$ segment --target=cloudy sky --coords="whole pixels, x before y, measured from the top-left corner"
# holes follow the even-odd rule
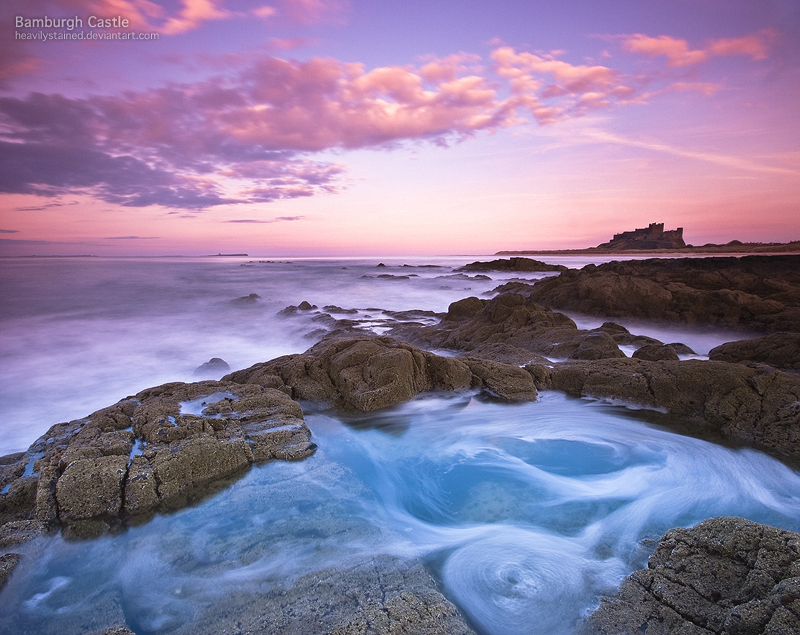
[[[587,247],[609,239],[612,233],[660,221],[669,228],[683,226],[688,243],[800,240],[800,2],[791,0],[158,0],[4,0],[0,14],[0,254],[196,254],[236,252],[263,255],[475,254],[507,249]],[[127,28],[94,27],[97,18],[128,20]],[[56,19],[61,26],[38,29],[25,20]]]

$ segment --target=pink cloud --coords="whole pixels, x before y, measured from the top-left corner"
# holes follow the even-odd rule
[[[178,16],[169,18],[161,27],[161,31],[166,34],[176,34],[197,28],[203,22],[210,20],[215,20],[226,19],[230,17],[231,13],[221,8],[222,0],[182,0],[183,7]]]
[[[775,35],[772,30],[767,29],[741,38],[709,40],[705,48],[692,50],[686,40],[680,39],[665,35],[653,37],[642,34],[634,34],[623,38],[622,49],[630,53],[644,55],[652,58],[663,56],[667,57],[667,66],[671,68],[685,67],[703,63],[713,56],[726,55],[746,55],[755,60],[762,60],[767,57],[769,45]]]

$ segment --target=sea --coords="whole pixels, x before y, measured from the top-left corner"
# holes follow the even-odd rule
[[[677,434],[650,423],[644,410],[544,391],[536,402],[507,405],[473,391],[427,394],[380,412],[357,415],[307,408],[306,420],[319,450],[301,463],[272,462],[257,466],[227,488],[193,506],[95,540],[38,539],[19,548],[24,557],[0,596],[0,633],[82,634],[123,622],[138,634],[193,633],[222,619],[231,597],[254,597],[285,588],[308,575],[383,556],[417,559],[480,635],[567,635],[635,569],[641,568],[664,530],[730,514],[800,532],[800,473],[757,450],[729,448]],[[342,311],[379,335],[390,328],[395,310],[445,311],[451,302],[469,296],[492,298],[498,286],[512,280],[533,281],[553,273],[461,273],[456,268],[492,255],[432,257],[310,258],[295,259],[240,256],[140,258],[81,257],[0,258],[0,455],[24,450],[56,423],[80,418],[153,385],[220,377],[197,373],[212,358],[222,358],[233,370],[309,348],[330,329],[321,313]],[[688,345],[701,360],[719,343],[755,336],[751,333],[613,318],[630,331]],[[602,256],[536,256],[571,268],[604,261]],[[609,318],[569,314],[581,328],[596,328]],[[307,311],[284,311],[303,302],[318,308]]]

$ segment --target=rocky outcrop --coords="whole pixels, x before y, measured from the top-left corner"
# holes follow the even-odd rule
[[[745,365],[696,360],[655,362],[638,359],[622,359],[581,362],[564,362],[551,367],[533,364],[526,367],[535,379],[538,388],[554,388],[572,395],[598,398],[638,405],[679,416],[680,420],[664,421],[686,432],[722,439],[739,444],[757,447],[795,463],[800,462],[800,376],[783,372],[764,366],[749,367]]]
[[[427,348],[463,351],[474,357],[485,357],[499,361],[522,364],[534,361],[542,356],[566,359],[600,359],[626,356],[618,347],[615,336],[621,334],[630,335],[624,328],[616,325],[616,329],[601,328],[590,331],[579,330],[571,319],[563,314],[552,311],[519,294],[505,293],[487,301],[471,297],[452,303],[445,318],[438,325],[422,327],[405,325],[394,328],[388,333]]]
[[[151,388],[82,419],[54,426],[25,453],[3,467],[3,483],[9,490],[0,496],[0,520],[11,533],[5,540],[38,533],[26,523],[37,522],[43,527],[62,525],[69,536],[95,535],[120,524],[148,516],[157,511],[178,508],[203,495],[217,483],[240,474],[253,463],[270,459],[297,460],[311,455],[315,448],[299,405],[283,393],[272,388],[228,382],[205,381],[190,384],[174,383]]]
[[[483,378],[491,374],[482,360],[465,361],[455,358],[442,357],[388,337],[364,336],[333,337],[322,341],[303,354],[286,356],[229,374],[223,380],[260,385],[283,391],[295,399],[327,403],[344,410],[371,411],[407,401],[421,392],[431,390],[455,390],[473,387],[486,388],[497,395],[510,400],[533,399],[536,395],[536,388],[522,376],[519,368],[500,363],[494,366],[495,376],[488,382]]]
[[[709,353],[709,359],[713,360],[737,363],[742,362],[760,362],[782,368],[800,371],[800,333],[775,333],[768,336],[754,339],[729,342],[713,348]]]
[[[768,332],[785,331],[800,332],[800,256],[746,256],[741,258],[655,259],[606,263],[598,266],[588,265],[579,271],[571,270],[524,287],[517,283],[513,290],[541,304],[555,308],[611,317],[636,317],[694,324],[708,324],[726,327],[745,327]],[[500,291],[511,291],[509,287],[499,287]]]
[[[740,518],[723,517],[709,519],[690,529],[671,529],[663,536],[648,563],[648,568],[634,573],[624,582],[615,597],[605,599],[587,621],[585,632],[598,635],[794,635],[800,631],[800,535]]]
[[[497,259],[489,262],[477,261],[453,270],[459,272],[515,271],[516,272],[542,272],[565,271],[569,268],[562,265],[553,265],[529,258],[519,257],[514,257],[507,259]]]

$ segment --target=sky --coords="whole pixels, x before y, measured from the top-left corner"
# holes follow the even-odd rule
[[[682,227],[688,244],[800,240],[800,2],[796,0],[309,0],[5,0],[0,7],[0,255],[198,255],[222,253],[286,256],[485,254],[503,250],[584,248],[609,240],[614,233],[662,221],[667,229]]]

